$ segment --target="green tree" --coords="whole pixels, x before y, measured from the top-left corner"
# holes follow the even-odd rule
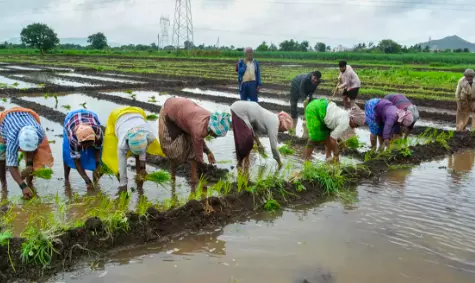
[[[59,44],[59,40],[56,33],[51,28],[44,24],[39,23],[35,23],[29,25],[22,30],[20,35],[22,43],[28,46],[39,49],[42,55],[47,51],[53,49]]]
[[[382,52],[387,53],[397,53],[401,52],[401,45],[400,45],[394,41],[389,39],[384,39],[386,40],[382,40],[378,45],[378,47]]]
[[[278,49],[276,45],[272,43],[271,44],[269,47],[269,51],[278,51]]]
[[[194,48],[195,47],[193,43],[193,42],[187,40],[187,41],[184,42],[184,49],[189,50]]]
[[[299,45],[297,42],[298,50],[298,51],[307,52],[309,48],[309,42],[307,41],[302,41]]]
[[[326,44],[321,42],[317,42],[319,43],[316,43],[315,48],[314,47],[315,51],[320,52],[326,52],[326,48],[327,48]]]
[[[297,48],[299,44],[295,41],[292,39],[290,40],[286,40],[282,42],[279,44],[280,50],[281,51],[297,51],[298,48]]]
[[[260,51],[262,52],[269,51],[269,47],[264,40],[256,49],[256,51]]]
[[[106,48],[108,47],[107,40],[106,36],[102,33],[100,32],[89,36],[88,38],[88,42],[93,49],[97,49],[101,50]]]

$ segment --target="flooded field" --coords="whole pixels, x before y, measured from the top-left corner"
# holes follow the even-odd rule
[[[297,206],[274,214],[260,213],[242,223],[230,225],[215,231],[202,231],[196,234],[182,237],[161,245],[151,245],[111,253],[109,259],[78,271],[64,274],[50,282],[129,282],[133,280],[143,282],[154,282],[158,276],[166,282],[273,282],[277,283],[306,282],[433,282],[472,282],[475,278],[475,212],[475,197],[473,193],[475,152],[466,152],[435,162],[425,163],[417,168],[392,171],[381,177],[378,183],[364,183],[357,187],[357,202],[345,206],[333,201],[307,206]]]
[[[103,126],[114,109],[128,105],[144,107],[146,114],[158,115],[161,107],[169,97],[184,96],[210,111],[230,112],[230,105],[239,98],[237,89],[178,78],[164,78],[133,74],[100,73],[95,71],[68,72],[74,68],[45,66],[15,66],[10,63],[0,67],[16,71],[0,78],[2,101],[0,105],[6,108],[28,105],[40,115],[55,158],[52,180],[34,180],[39,197],[31,201],[23,201],[15,183],[8,173],[8,192],[3,190],[0,203],[0,240],[6,226],[14,236],[25,237],[25,229],[33,217],[52,217],[55,227],[62,227],[58,238],[48,238],[49,229],[40,233],[58,249],[58,259],[49,270],[37,265],[20,265],[22,247],[19,237],[12,243],[12,262],[0,262],[0,271],[7,271],[9,277],[52,282],[156,282],[158,277],[162,282],[290,282],[294,283],[335,282],[473,282],[475,278],[475,209],[474,182],[475,144],[470,133],[454,137],[451,110],[438,117],[438,108],[421,107],[431,118],[418,121],[419,130],[429,130],[434,135],[421,137],[418,133],[410,136],[403,155],[398,151],[372,156],[370,150],[369,131],[365,127],[354,131],[362,147],[341,156],[341,166],[324,164],[324,150],[314,150],[313,162],[322,166],[308,171],[303,159],[305,140],[301,139],[305,125],[300,117],[295,136],[284,134],[279,137],[279,147],[286,145],[294,152],[282,156],[284,167],[280,172],[272,156],[268,137],[260,137],[268,158],[252,151],[250,184],[237,174],[233,131],[229,131],[225,137],[211,139],[207,142],[218,163],[210,168],[210,180],[202,179],[205,196],[190,193],[189,167],[183,167],[178,175],[176,184],[168,183],[159,186],[151,182],[145,182],[143,192],[135,188],[135,161],[128,159],[129,194],[119,196],[117,178],[104,175],[97,190],[87,191],[83,180],[75,170],[71,171],[71,188],[65,188],[62,158],[63,118],[69,111],[84,108],[96,112]],[[272,112],[288,111],[289,105],[285,89],[262,89],[261,103]],[[147,171],[168,170],[168,160],[148,160]],[[158,121],[147,121],[158,136]],[[105,211],[97,221],[89,211]],[[268,212],[266,207],[273,199],[278,207]],[[110,230],[111,222],[124,229]],[[44,87],[44,93],[27,89]],[[0,242],[0,252],[3,257],[6,251]],[[120,211],[113,205],[125,205]],[[11,271],[14,261],[17,271]],[[329,97],[319,93],[316,97]],[[300,177],[305,173],[312,177]],[[457,154],[446,154],[466,150]]]

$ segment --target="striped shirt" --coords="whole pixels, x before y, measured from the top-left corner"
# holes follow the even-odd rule
[[[5,142],[6,146],[6,166],[13,167],[18,167],[19,163],[18,161],[19,141],[18,136],[22,128],[26,126],[31,126],[35,127],[39,140],[38,138],[40,144],[45,137],[45,133],[41,126],[31,114],[24,112],[14,112],[7,114],[2,123],[0,123],[0,132]]]
[[[68,138],[70,149],[70,154],[72,159],[76,159],[80,158],[80,151],[83,149],[79,142],[75,133],[76,128],[81,124],[87,125],[91,126],[94,131],[95,135],[95,141],[93,145],[95,149],[101,149],[103,141],[103,132],[100,126],[98,119],[89,111],[85,110],[73,115],[66,124],[64,129]]]

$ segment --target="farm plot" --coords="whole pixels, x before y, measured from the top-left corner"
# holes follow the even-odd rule
[[[106,176],[101,179],[100,189],[92,193],[86,192],[82,181],[76,173],[70,190],[63,187],[61,158],[62,124],[66,113],[76,108],[86,108],[95,111],[103,125],[112,110],[119,106],[130,105],[142,107],[149,114],[157,115],[165,100],[174,95],[189,97],[210,111],[229,111],[230,104],[237,99],[236,92],[207,92],[197,87],[220,88],[212,84],[213,80],[199,80],[188,75],[179,81],[161,81],[152,75],[134,75],[121,83],[104,79],[95,71],[82,70],[81,76],[63,75],[57,76],[102,83],[90,88],[68,86],[67,91],[53,81],[47,82],[41,92],[28,93],[20,89],[6,89],[0,92],[4,99],[1,105],[7,108],[17,105],[34,109],[42,116],[56,158],[53,176],[50,180],[35,180],[39,197],[27,202],[19,199],[19,191],[12,189],[13,181],[8,179],[10,189],[2,200],[0,231],[0,246],[2,278],[35,280],[72,267],[88,254],[92,255],[126,245],[160,241],[164,244],[170,244],[170,239],[181,236],[184,232],[195,233],[201,229],[219,229],[224,225],[247,219],[255,213],[282,212],[282,208],[298,204],[309,204],[331,198],[346,203],[355,201],[355,186],[368,179],[377,180],[389,171],[408,167],[458,151],[475,148],[475,138],[472,133],[456,133],[443,129],[435,129],[428,121],[406,142],[397,142],[389,152],[371,152],[368,147],[368,130],[358,129],[355,143],[349,144],[344,152],[341,165],[325,164],[323,150],[314,153],[312,164],[303,162],[302,155],[305,140],[284,133],[279,136],[281,152],[284,156],[284,168],[278,171],[274,160],[256,152],[251,155],[252,173],[249,181],[236,171],[232,130],[225,138],[214,139],[208,142],[218,161],[216,166],[210,166],[201,179],[196,192],[192,194],[188,183],[189,167],[183,165],[176,184],[146,182],[143,191],[134,191],[116,196],[118,183],[115,178]],[[276,112],[288,106],[287,101],[270,90],[263,99],[262,105]],[[148,172],[168,169],[168,161],[148,156]],[[32,71],[16,78],[38,81]],[[130,182],[129,187],[133,187],[134,168],[130,167],[128,173]],[[262,136],[261,141],[269,155],[268,140]],[[158,132],[158,122],[149,121]],[[55,72],[38,71],[56,76]],[[301,121],[297,130],[302,133]],[[145,82],[138,85],[134,80]],[[50,93],[47,89],[60,91]]]

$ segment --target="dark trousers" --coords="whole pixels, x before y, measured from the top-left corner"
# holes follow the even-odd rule
[[[241,84],[240,89],[240,96],[241,100],[249,100],[254,102],[258,102],[258,93],[257,88],[258,86],[256,81],[252,81],[250,82],[245,82]]]

